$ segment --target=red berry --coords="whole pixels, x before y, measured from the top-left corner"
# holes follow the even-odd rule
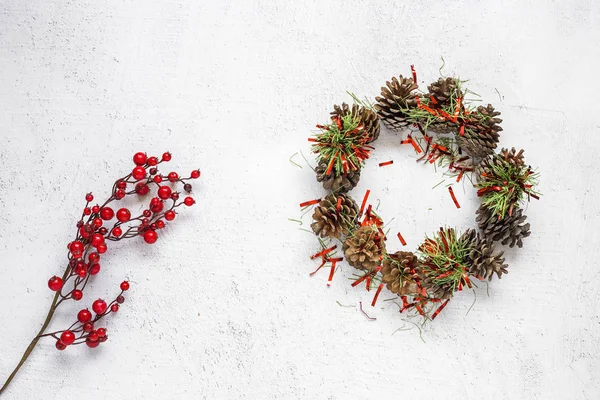
[[[89,194],[86,194],[85,198],[87,202],[89,202],[93,201],[94,197],[93,197],[92,193],[87,193]]]
[[[160,213],[163,209],[163,202],[158,198],[156,197],[151,200],[149,208],[154,213]]]
[[[118,221],[123,222],[127,222],[131,218],[131,214],[129,210],[126,208],[122,208],[117,211],[117,217]]]
[[[146,175],[146,171],[143,167],[139,166],[137,167],[135,167],[132,171],[132,177],[136,180],[140,180],[144,179]]]
[[[151,168],[150,167],[149,173],[152,175],[156,175],[158,171],[159,170],[155,167]]]
[[[165,152],[162,156],[162,160],[167,162],[171,160],[171,153],[167,152]]]
[[[103,235],[97,233],[92,235],[92,239],[91,242],[92,246],[97,248],[98,246],[104,242],[104,236],[101,236]]]
[[[173,192],[171,195],[171,199],[176,200],[180,199],[179,198],[179,193],[177,192]]]
[[[155,177],[154,175],[153,181],[158,184],[159,183],[163,182],[161,181],[163,180],[161,175],[156,175]]]
[[[149,157],[147,161],[150,166],[154,166],[158,164],[158,160],[157,157],[151,156],[153,157]]]
[[[114,211],[109,207],[103,207],[100,211],[100,215],[103,220],[111,220],[114,216]]]
[[[70,243],[69,248],[69,249],[72,253],[77,252],[82,252],[84,247],[83,243],[80,241],[74,241]]]
[[[81,278],[85,278],[87,274],[87,272],[85,268],[79,268],[76,273]]]
[[[99,346],[99,344],[100,344],[98,340],[92,340],[89,338],[87,338],[86,341],[86,345],[91,348],[95,348]]]
[[[175,219],[176,213],[174,211],[170,210],[166,212],[164,216],[167,221],[171,221]]]
[[[117,186],[118,189],[124,189],[122,190],[126,189],[127,185],[127,182],[123,180],[119,180],[121,181],[118,181]]]
[[[79,311],[77,315],[77,318],[80,323],[86,323],[91,321],[92,317],[92,316],[91,312],[87,309],[83,309]]]
[[[184,184],[184,189],[187,193],[191,193],[192,189],[192,185],[188,183]]]
[[[96,252],[92,252],[94,253],[90,253],[88,257],[89,262],[92,263],[97,262],[100,258],[99,254]]]
[[[135,190],[138,195],[143,196],[148,194],[150,190],[149,186],[146,183],[142,182],[138,182],[140,183],[136,184]]]
[[[102,235],[106,235],[108,231],[105,227],[101,227],[98,231],[98,233]]]
[[[122,234],[122,229],[120,227],[116,227],[112,230],[112,234],[116,237],[120,237]]]
[[[66,349],[66,345],[64,344],[59,340],[58,340],[55,345],[56,348],[61,351]]]
[[[100,228],[103,224],[103,222],[101,218],[94,218],[92,222],[94,227],[96,228]]]
[[[125,299],[124,296],[120,295],[119,295],[116,300],[118,304],[119,303],[120,304],[124,303]]]
[[[170,172],[168,175],[168,180],[171,182],[175,182],[177,181],[179,177],[177,173],[175,172]]]
[[[166,186],[161,186],[158,190],[158,197],[164,200],[168,199],[171,195],[172,191],[170,187]]]
[[[48,286],[51,290],[56,292],[57,291],[61,290],[63,286],[63,281],[60,277],[56,276],[54,276],[50,278],[48,282]]]
[[[191,173],[191,178],[196,179],[198,179],[200,176],[201,175],[200,170],[193,170]]]
[[[143,212],[143,216],[146,217],[150,217],[152,215],[150,210],[144,210]]]
[[[160,229],[164,228],[165,226],[165,225],[164,221],[160,220],[157,220],[156,223],[157,228]]]
[[[106,253],[107,249],[107,247],[106,243],[101,243],[97,248],[97,250],[99,254],[103,254]]]
[[[141,166],[145,164],[147,160],[147,157],[145,153],[139,152],[133,156],[133,160],[136,165]]]
[[[83,210],[84,215],[89,216],[91,213],[91,209],[87,207]]]
[[[149,230],[144,233],[144,239],[146,243],[151,244],[155,243],[157,241],[158,237],[157,233],[156,232],[152,230]]]
[[[107,303],[103,300],[101,299],[99,299],[93,302],[92,307],[93,311],[97,314],[102,314],[106,311],[107,307]]]
[[[83,324],[83,331],[87,333],[89,333],[93,331],[94,325],[92,322],[88,322]]]
[[[187,206],[191,206],[196,203],[195,202],[193,198],[188,196],[184,200],[184,204]]]
[[[104,328],[98,328],[96,332],[99,338],[101,338],[106,336],[106,329]]]
[[[129,285],[128,281],[123,281],[120,285],[120,289],[123,291],[127,291],[130,287],[130,283]]]
[[[91,265],[89,271],[90,275],[95,275],[99,273],[101,268],[100,264],[96,263]]]
[[[118,189],[115,193],[115,199],[119,200],[123,199],[126,195],[126,192],[124,190],[120,189]]]
[[[77,290],[73,290],[72,295],[73,300],[77,301],[81,300],[83,296],[83,292],[81,290],[75,289]]]
[[[61,333],[60,340],[63,344],[67,345],[71,345],[75,340],[75,336],[71,331],[67,330]]]
[[[105,337],[101,337],[98,339],[99,343],[101,343],[105,342],[108,338],[108,336],[103,336]]]
[[[95,214],[99,213],[100,209],[101,208],[97,205],[96,205],[91,208],[93,209],[91,209],[94,214]]]
[[[113,312],[117,312],[119,310],[119,306],[118,304],[115,304],[111,305],[111,311]]]

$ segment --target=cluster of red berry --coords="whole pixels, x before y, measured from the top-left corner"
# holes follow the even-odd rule
[[[186,193],[191,193],[192,187],[188,180],[200,178],[200,170],[193,170],[188,177],[183,178],[177,173],[173,171],[164,176],[157,170],[160,163],[171,161],[171,154],[167,152],[163,154],[161,159],[138,152],[133,157],[134,167],[131,173],[115,182],[111,196],[102,204],[90,205],[94,200],[94,196],[89,192],[85,198],[87,202],[77,226],[78,230],[75,240],[68,244],[69,256],[69,264],[62,278],[58,276],[51,277],[48,282],[48,288],[58,293],[54,309],[64,301],[70,299],[77,301],[83,299],[83,292],[90,278],[100,272],[100,256],[108,251],[107,241],[116,241],[141,236],[147,244],[154,244],[158,238],[157,231],[163,228],[176,217],[175,209],[181,205],[192,206],[195,202],[191,196],[187,196],[182,200],[175,186],[180,183]],[[119,307],[124,301],[123,293],[129,289],[129,283],[125,281],[120,284],[121,292],[109,305],[102,298],[93,302],[92,307],[95,316],[87,309],[82,309],[77,316],[77,321],[66,330],[41,334],[40,337],[49,336],[57,339],[56,348],[63,351],[68,345],[85,343],[90,347],[96,347],[107,339],[106,328],[95,329],[95,323],[109,313],[118,311]],[[132,218],[132,211],[125,207],[111,207],[112,203],[131,195],[142,197],[149,195],[153,188],[157,191],[138,216]],[[116,222],[110,227],[104,225],[116,218]],[[71,289],[65,290],[68,285]]]

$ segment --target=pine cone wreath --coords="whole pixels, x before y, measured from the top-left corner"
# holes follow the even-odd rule
[[[439,78],[438,81],[431,83],[428,87],[429,92],[430,96],[434,98],[438,107],[443,107],[447,106],[451,104],[452,100],[456,101],[458,97],[463,97],[463,93],[462,93],[459,88],[458,82],[455,78],[449,77],[445,78]]]
[[[337,176],[332,172],[327,176],[328,161],[322,158],[315,169],[317,181],[322,183],[323,187],[327,190],[330,190],[334,193],[346,193],[352,189],[358,184],[360,177],[360,170],[351,170],[347,173],[343,173]]]
[[[470,264],[468,271],[470,274],[482,279],[488,279],[490,282],[495,273],[500,279],[502,274],[506,274],[508,265],[504,263],[503,251],[495,254],[495,250],[494,245],[491,239],[477,235],[474,245],[468,257]]]
[[[316,235],[321,237],[338,238],[349,233],[354,224],[359,211],[359,207],[353,199],[347,195],[343,194],[330,194],[321,200],[316,207],[312,217],[314,221],[311,225],[312,230]],[[340,205],[338,210],[338,201]]]
[[[489,238],[494,241],[501,241],[502,245],[507,245],[512,248],[516,245],[521,249],[523,245],[522,239],[530,235],[530,223],[524,223],[527,217],[523,213],[523,211],[520,207],[513,211],[512,215],[507,214],[499,220],[497,215],[482,204],[476,212],[476,220],[480,229],[485,237]]]
[[[416,93],[417,86],[412,78],[404,78],[401,74],[399,78],[393,77],[391,82],[387,81],[386,86],[381,88],[381,97],[376,97],[376,101],[375,108],[378,114],[384,123],[389,129],[396,130],[401,130],[411,123],[407,119],[408,115],[406,111],[417,106]]]
[[[330,113],[332,118],[338,117],[342,117],[348,114],[352,114],[354,118],[358,119],[360,125],[362,125],[369,139],[368,139],[367,143],[374,142],[379,137],[380,131],[380,123],[377,114],[371,109],[353,104],[351,108],[348,104],[342,102],[342,106],[334,105],[334,111]]]
[[[400,296],[414,294],[418,293],[418,287],[417,283],[419,278],[416,272],[418,268],[418,258],[411,252],[407,252],[400,251],[388,255],[384,258],[381,271],[382,275],[382,281],[390,291]]]
[[[499,138],[499,132],[503,130],[499,124],[503,121],[499,118],[495,117],[501,113],[496,111],[492,105],[489,103],[487,107],[479,106],[476,111],[472,112],[465,124],[464,135],[457,134],[456,137],[459,147],[472,157],[479,158],[483,158],[495,152]]]
[[[380,265],[385,249],[384,243],[378,231],[372,226],[367,225],[356,230],[353,235],[346,238],[342,249],[347,262],[352,266],[358,269],[370,271]]]

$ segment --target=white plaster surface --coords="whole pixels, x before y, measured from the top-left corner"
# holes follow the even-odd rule
[[[111,295],[125,276],[133,286],[121,311],[106,323],[111,340],[96,350],[80,347],[57,353],[51,340],[42,342],[2,399],[600,399],[600,336],[598,172],[600,143],[598,64],[600,4],[590,1],[295,1],[108,0],[104,1],[0,0],[0,381],[6,377],[42,321],[51,298],[45,282],[65,265],[66,249],[87,190],[103,197],[116,177],[129,171],[131,154],[139,150],[158,155],[168,149],[175,155],[171,165],[184,172],[200,166],[203,174],[196,191],[198,204],[183,214],[152,247],[139,242],[112,246],[85,302]],[[370,301],[372,295],[348,285],[353,272],[345,263],[328,290],[326,271],[308,278],[316,264],[307,258],[319,248],[315,238],[287,219],[299,217],[298,203],[324,194],[300,156],[293,158],[305,168],[294,167],[287,159],[300,149],[309,154],[307,138],[317,123],[326,121],[333,102],[349,101],[346,90],[373,98],[386,80],[416,65],[422,86],[438,77],[442,56],[446,62],[444,73],[470,79],[470,87],[504,114],[502,145],[526,148],[527,161],[541,170],[543,199],[527,207],[533,233],[523,249],[506,251],[511,273],[488,287],[480,286],[473,308],[473,293],[461,293],[421,335],[406,320],[389,301],[367,309],[378,320],[370,322],[354,307],[339,307]],[[469,186],[454,186],[463,208],[456,210],[443,186],[432,190],[441,173],[415,163],[410,147],[397,145],[404,134],[383,131],[354,196],[360,197],[368,187],[393,232],[401,231],[413,250],[425,234],[442,225],[472,227],[478,201]],[[83,304],[64,306],[54,326],[60,328]],[[391,159],[394,165],[378,169],[377,163]],[[393,237],[387,248],[401,247]]]

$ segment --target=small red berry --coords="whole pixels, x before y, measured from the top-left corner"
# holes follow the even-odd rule
[[[98,231],[98,233],[102,235],[106,235],[108,231],[105,227],[101,227]]]
[[[128,281],[123,281],[120,285],[120,289],[123,291],[127,291],[130,287],[130,285]]]
[[[188,183],[184,184],[184,189],[187,193],[191,193],[192,189],[192,185]]]
[[[157,228],[160,229],[164,228],[165,226],[165,225],[164,221],[160,220],[157,220],[156,223]]]
[[[92,322],[88,322],[83,324],[83,331],[87,333],[89,333],[93,331],[94,325]]]
[[[93,197],[92,193],[87,193],[89,194],[86,194],[85,198],[87,202],[89,202],[93,201],[94,197]]]
[[[156,197],[152,199],[150,203],[150,210],[154,213],[160,213],[163,209],[164,206],[162,201],[158,198]]]
[[[76,273],[77,273],[77,275],[81,278],[85,278],[87,274],[87,271],[83,268],[79,268]]]
[[[170,161],[172,156],[170,152],[165,152],[162,156],[162,160],[167,162]]]
[[[59,340],[58,340],[55,345],[56,349],[57,349],[61,351],[66,349],[66,345]]]
[[[99,343],[101,343],[105,342],[108,338],[107,334],[106,336],[102,337],[101,336],[98,340]]]
[[[91,209],[87,207],[83,210],[84,215],[89,216],[91,213]]]
[[[101,243],[97,248],[97,250],[99,254],[103,254],[106,253],[107,249],[107,247],[106,243]]]
[[[158,237],[157,233],[156,232],[152,230],[149,230],[145,232],[143,236],[146,243],[151,244],[155,243],[157,241]]]
[[[92,340],[89,338],[87,338],[86,341],[86,345],[91,348],[95,348],[99,346],[99,344],[100,344],[98,340]]]
[[[136,180],[140,180],[144,179],[146,175],[146,171],[143,167],[139,166],[137,167],[135,167],[132,171],[132,177]]]
[[[60,337],[60,341],[64,344],[67,345],[71,345],[75,340],[75,336],[72,331],[67,330],[65,331],[63,331]]]
[[[201,175],[201,174],[200,170],[193,170],[191,173],[191,178],[196,179],[198,179]]]
[[[91,242],[92,246],[97,248],[98,246],[104,242],[104,236],[98,233],[92,235],[92,238]]]
[[[91,210],[93,211],[91,212],[95,214],[99,213],[100,209],[101,208],[97,205],[93,206]]]
[[[156,175],[158,173],[158,169],[155,167],[149,169],[149,173],[152,175]]]
[[[112,234],[116,237],[120,237],[122,234],[122,229],[120,227],[116,227],[112,230]]]
[[[196,203],[195,202],[193,198],[188,196],[184,200],[184,204],[187,206],[191,206]]]
[[[143,212],[143,216],[146,217],[150,217],[152,214],[150,210],[144,210]]]
[[[117,312],[119,310],[119,306],[118,304],[115,304],[111,305],[111,311],[113,312]]]
[[[89,262],[92,263],[97,262],[100,258],[99,254],[97,252],[93,252],[89,254],[88,257]]]
[[[106,336],[106,329],[104,328],[98,328],[96,332],[99,338],[101,338]]]
[[[145,164],[147,160],[147,157],[145,153],[139,152],[133,156],[133,160],[136,165],[141,166]]]
[[[114,216],[114,211],[109,207],[103,207],[100,211],[100,215],[103,220],[111,220]]]
[[[151,156],[153,157],[149,157],[147,161],[150,166],[154,166],[158,164],[158,160],[157,157]]]
[[[106,311],[107,307],[107,303],[103,300],[102,299],[98,299],[92,304],[92,308],[95,313],[98,314],[102,314]]]
[[[73,290],[72,295],[73,300],[77,301],[81,300],[83,296],[83,292],[81,290],[77,289],[75,290]]]
[[[80,252],[83,251],[84,246],[82,242],[80,241],[74,241],[69,244],[69,249],[72,253],[76,252]]]
[[[131,214],[129,210],[126,208],[122,208],[117,211],[117,217],[118,221],[123,222],[127,222],[131,218]]]
[[[99,273],[101,269],[101,268],[100,264],[96,263],[91,265],[89,271],[90,275],[95,275]]]
[[[140,183],[136,184],[135,190],[138,195],[143,196],[148,194],[150,190],[149,186],[146,183],[142,182],[138,182]]]
[[[158,184],[159,183],[161,183],[163,179],[161,175],[156,175],[155,177],[154,175],[153,181]]]
[[[122,189],[118,189],[115,193],[115,199],[119,200],[123,199],[126,195],[126,192]]]
[[[101,218],[94,218],[92,223],[95,228],[100,228],[103,224],[103,222]]]
[[[60,277],[56,276],[54,276],[50,278],[48,282],[48,286],[51,290],[56,292],[57,291],[61,290],[63,286],[63,281]]]
[[[83,309],[79,311],[77,315],[77,318],[80,323],[84,323],[84,324],[91,321],[92,317],[92,316],[91,312],[87,309]]]
[[[171,221],[175,219],[176,213],[174,211],[170,210],[166,212],[164,216],[167,221]]]
[[[124,303],[125,299],[124,296],[120,295],[119,295],[116,300],[118,304],[119,303],[120,304]]]
[[[179,193],[177,192],[175,192],[171,194],[171,199],[174,200],[178,200],[179,198]]]
[[[168,175],[168,180],[171,182],[175,182],[177,181],[179,177],[177,173],[175,172],[170,172]]]
[[[171,195],[172,191],[170,187],[166,186],[161,186],[158,190],[158,197],[164,200],[168,199]]]
[[[127,182],[123,180],[119,180],[121,181],[118,181],[117,186],[118,189],[124,189],[122,190],[126,189],[127,185]]]

